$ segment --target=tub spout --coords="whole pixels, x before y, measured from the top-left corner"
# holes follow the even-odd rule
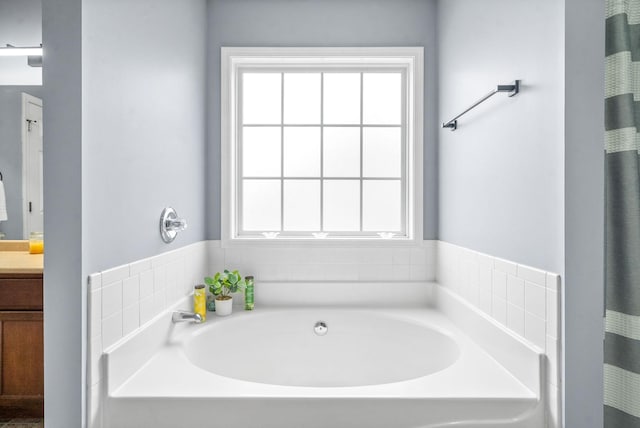
[[[177,311],[172,314],[172,323],[185,322],[202,323],[203,320],[201,315],[196,313],[189,312],[183,311]]]

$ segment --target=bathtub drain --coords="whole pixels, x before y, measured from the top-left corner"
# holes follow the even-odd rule
[[[326,323],[322,321],[317,321],[314,327],[314,330],[315,334],[319,336],[323,336],[327,334],[328,330],[327,324]]]

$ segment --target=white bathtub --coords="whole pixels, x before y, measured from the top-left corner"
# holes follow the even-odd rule
[[[545,421],[538,388],[527,387],[439,312],[426,308],[396,309],[334,309],[318,307],[295,309],[261,308],[251,312],[238,311],[226,319],[213,316],[203,325],[171,325],[168,316],[107,353],[108,397],[104,411],[105,427],[118,428],[208,427],[231,428],[354,428],[499,427],[542,428]],[[315,335],[314,328],[317,321],[324,321],[329,329],[325,336]],[[160,336],[164,338],[162,346],[154,346]]]

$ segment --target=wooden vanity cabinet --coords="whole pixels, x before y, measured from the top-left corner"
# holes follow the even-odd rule
[[[44,409],[44,354],[43,331],[43,281],[41,273],[0,273],[0,418],[34,417],[43,417]]]

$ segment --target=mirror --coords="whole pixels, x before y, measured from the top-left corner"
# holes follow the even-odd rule
[[[0,172],[5,199],[0,188],[0,239],[28,239],[30,231],[42,231],[42,94],[42,67],[29,67],[27,56],[0,56]],[[19,47],[41,46],[42,41],[42,7],[41,0],[0,0],[0,48],[9,45]],[[31,202],[31,212],[29,212],[29,202]],[[6,221],[4,215],[6,206]]]
[[[42,68],[30,66],[28,62],[28,56],[4,56],[12,53],[7,49],[2,49],[8,46],[21,47],[39,47],[42,43],[42,7],[41,0],[0,0],[0,85],[42,85]]]

